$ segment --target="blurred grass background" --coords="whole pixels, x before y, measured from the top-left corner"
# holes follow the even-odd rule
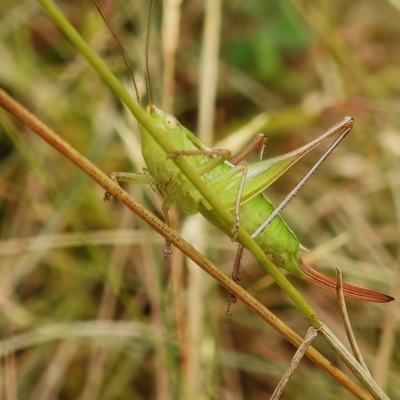
[[[294,348],[239,303],[234,306],[232,318],[225,315],[227,293],[197,267],[188,264],[176,250],[169,261],[163,260],[163,240],[116,202],[102,203],[103,191],[66,160],[4,112],[0,110],[0,278],[2,382],[1,399],[258,399],[270,396],[294,354]],[[221,29],[218,63],[204,73],[204,49],[218,48],[218,36],[204,34],[204,1],[191,0],[177,6],[183,14],[180,23],[166,21],[171,5],[156,2],[151,27],[149,60],[154,101],[173,112],[184,126],[202,133],[206,145],[237,150],[259,131],[268,135],[267,156],[281,154],[303,145],[347,114],[355,118],[355,129],[281,214],[309,252],[304,256],[313,267],[333,277],[336,265],[342,269],[345,281],[399,297],[399,258],[400,96],[400,9],[396,2],[260,1],[232,1],[222,4]],[[112,171],[140,171],[144,164],[140,152],[140,135],[136,123],[82,58],[67,43],[35,1],[3,0],[0,4],[0,84],[108,174]],[[391,398],[400,398],[397,302],[379,305],[348,301],[349,313],[361,350],[376,379]],[[104,9],[131,62],[140,93],[145,99],[144,72],[148,1],[103,2]],[[132,92],[129,77],[116,45],[91,1],[57,2],[75,26]],[[309,324],[249,256],[244,256],[242,284],[295,331],[304,336]],[[173,224],[195,247],[200,248],[229,275],[237,247],[197,216],[188,218],[174,209]],[[284,392],[281,399],[355,398],[307,360],[303,360]],[[295,279],[291,280],[337,335],[346,343],[335,296]],[[319,149],[302,160],[266,192],[276,205],[316,160],[323,150]],[[161,198],[146,187],[126,185],[126,189],[160,216]],[[319,338],[312,344],[337,365],[343,366],[332,350]],[[199,95],[214,111],[216,116],[198,113]],[[179,39],[176,58],[173,54],[173,40],[166,36],[175,29]],[[213,84],[213,71],[218,71],[217,84]]]

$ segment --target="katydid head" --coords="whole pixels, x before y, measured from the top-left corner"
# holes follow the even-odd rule
[[[171,114],[165,112],[159,109],[152,104],[151,104],[146,107],[146,113],[148,113],[151,117],[155,119],[159,126],[163,127],[165,130],[170,132],[175,130],[176,128],[180,127],[180,125],[177,119]]]
[[[163,119],[163,125],[166,129],[170,131],[173,130],[178,127],[178,122],[176,118],[172,115],[167,113],[165,113]]]

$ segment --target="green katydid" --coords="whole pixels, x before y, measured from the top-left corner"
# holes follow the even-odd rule
[[[284,155],[259,161],[246,166],[238,166],[234,165],[249,152],[245,151],[233,159],[234,163],[227,161],[231,153],[226,150],[210,150],[191,132],[180,124],[175,117],[158,109],[153,104],[145,109],[159,129],[163,130],[176,151],[168,155],[141,126],[141,143],[143,156],[147,165],[147,172],[143,174],[124,172],[113,172],[110,177],[118,181],[141,183],[152,183],[164,197],[163,209],[165,217],[170,206],[176,202],[187,214],[200,213],[210,222],[226,234],[235,236],[235,232],[221,223],[213,210],[208,207],[197,190],[189,182],[170,158],[181,156],[185,156],[189,163],[209,186],[219,197],[223,205],[234,213],[241,226],[251,233],[258,244],[273,260],[276,265],[287,270],[292,274],[308,281],[330,292],[336,292],[336,281],[317,272],[302,261],[300,253],[301,244],[294,234],[281,218],[279,212],[297,192],[309,177],[348,133],[353,125],[353,119],[348,116],[305,146]],[[274,181],[300,158],[327,138],[340,132],[341,134],[320,159],[276,209],[261,192]],[[370,290],[344,284],[343,289],[346,297],[369,302],[387,302],[393,300],[392,297]],[[236,266],[233,276],[233,280],[239,280],[236,271],[240,267]],[[242,250],[240,246],[237,258],[238,264]]]
[[[157,127],[162,130],[175,150],[168,155],[143,126],[140,126],[142,154],[147,165],[146,173],[114,172],[110,175],[114,180],[154,185],[164,198],[163,211],[166,222],[169,223],[168,210],[172,204],[178,204],[185,213],[192,214],[199,212],[211,223],[235,240],[239,225],[248,231],[265,253],[269,255],[277,266],[330,292],[336,292],[336,281],[319,273],[303,262],[300,253],[302,247],[298,239],[278,214],[287,204],[315,171],[352,129],[354,121],[352,117],[346,117],[311,142],[298,149],[278,157],[262,160],[262,154],[267,139],[262,135],[258,135],[249,146],[232,159],[230,151],[223,149],[212,150],[207,147],[191,132],[180,124],[175,117],[155,107],[149,94],[151,104],[145,109]],[[341,133],[338,137],[297,185],[275,209],[262,192],[267,187],[304,155],[331,136]],[[185,156],[188,162],[220,199],[221,203],[234,214],[236,221],[235,227],[228,227],[220,221],[217,214],[208,204],[171,159],[180,156]],[[393,301],[392,297],[373,291],[346,284],[342,284],[345,297],[371,302],[384,302]],[[261,146],[260,161],[244,166],[236,166],[250,151]],[[239,246],[231,279],[240,281],[240,263],[243,247],[239,240]],[[228,302],[236,302],[235,296],[231,295]],[[165,256],[171,252],[168,241]],[[147,60],[146,56],[148,87],[150,87]],[[107,24],[110,28],[101,9],[94,0]],[[111,197],[107,192],[104,199],[109,201]],[[119,40],[114,36],[120,48]]]

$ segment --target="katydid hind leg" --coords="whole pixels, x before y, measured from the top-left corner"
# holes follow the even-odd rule
[[[236,165],[255,149],[260,148],[259,158],[262,159],[265,147],[268,139],[262,134],[258,134],[243,150],[229,160],[230,164]],[[244,167],[241,179],[239,183],[238,189],[235,202],[235,224],[232,230],[233,236],[231,240],[235,242],[240,225],[240,204],[247,173],[247,168]],[[241,273],[241,263],[244,249],[243,245],[239,245],[235,258],[234,264],[231,275],[232,279],[235,283],[239,283],[241,279],[240,275]],[[232,315],[230,311],[231,305],[237,302],[236,296],[232,293],[230,293],[227,299],[228,304],[226,311],[226,315]]]
[[[254,238],[258,236],[298,192],[301,188],[315,172],[319,166],[323,163],[347,135],[351,130],[353,125],[353,121],[351,117],[347,117],[330,130],[341,129],[344,130],[328,148],[314,165],[293,189],[263,222],[251,236]],[[345,297],[363,301],[372,302],[383,303],[392,301],[394,298],[390,296],[377,292],[343,283],[343,291]],[[336,293],[336,281],[319,273],[300,260],[298,266],[301,273],[296,275],[330,292]]]
[[[241,273],[241,264],[244,248],[242,245],[239,245],[237,251],[235,258],[234,264],[231,275],[232,279],[235,283],[239,283],[241,279],[240,275]],[[227,299],[228,305],[227,304],[226,314],[228,315],[232,315],[230,312],[231,304],[233,304],[237,302],[237,300],[236,296],[232,293],[230,293]]]
[[[345,129],[342,133],[323,154],[320,158],[295,187],[283,200],[266,219],[252,235],[253,238],[257,237],[271,222],[275,217],[289,202],[298,192],[316,170],[322,163],[348,134],[352,128],[352,125]],[[240,202],[245,182],[247,169],[245,168],[239,185],[235,205],[235,225],[232,231],[233,235],[232,241],[236,240],[236,236],[240,225]],[[232,279],[236,282],[240,282],[241,260],[243,253],[243,248],[240,244],[235,260],[234,267],[232,273]],[[260,158],[262,158],[262,154],[265,147],[266,141],[264,135],[258,135],[248,147],[254,149],[254,143],[259,143],[261,147]],[[228,301],[227,314],[229,314],[231,304],[237,301],[236,297],[232,294],[230,294],[227,300]],[[242,158],[235,156],[235,160],[234,161],[238,163]],[[249,154],[243,151],[239,155],[241,156]]]
[[[305,184],[308,180],[315,172],[318,168],[329,156],[333,151],[336,148],[352,129],[352,125],[344,130],[340,135],[329,147],[322,155],[319,159],[310,169],[306,174],[294,188],[280,203],[274,210],[263,222],[252,234],[251,237],[254,238],[258,236],[271,222],[279,213],[293,198]]]
[[[346,128],[342,133],[323,154],[320,158],[295,187],[283,200],[252,235],[253,238],[258,236],[273,219],[289,202],[298,192],[311,176],[346,136],[352,128],[352,125]],[[232,231],[234,235],[232,240],[235,241],[240,222],[240,202],[245,182],[247,169],[245,168],[239,185],[235,205],[235,218],[236,222]],[[232,279],[236,282],[240,282],[241,261],[243,253],[243,247],[240,245],[236,255],[235,261],[232,273]],[[265,146],[266,140],[264,136],[258,135],[253,142],[249,144],[248,148],[254,149],[253,143],[260,143],[261,148],[260,155],[261,159]],[[227,300],[228,304],[226,313],[230,315],[230,310],[231,304],[237,302],[236,296],[230,294]],[[242,151],[239,155],[234,157],[234,162],[238,163],[247,155],[246,151]],[[228,160],[231,162],[232,159]]]

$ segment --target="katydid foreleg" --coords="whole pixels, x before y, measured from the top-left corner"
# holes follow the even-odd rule
[[[109,176],[112,180],[118,183],[121,182],[128,182],[138,184],[147,184],[154,185],[155,183],[154,179],[152,178],[150,174],[146,173],[142,173],[120,172],[112,172]],[[104,196],[104,201],[110,201],[112,197],[107,191]]]
[[[144,169],[145,173],[116,172],[113,172],[109,175],[111,179],[118,183],[121,182],[126,182],[140,184],[150,184],[154,191],[156,188],[156,183],[150,174]],[[165,240],[166,246],[164,250],[164,257],[167,258],[172,254],[171,246],[171,242],[167,239]],[[168,212],[169,208],[163,208],[162,209],[165,223],[170,227],[170,222]],[[107,191],[104,196],[104,201],[110,201],[112,197]]]

